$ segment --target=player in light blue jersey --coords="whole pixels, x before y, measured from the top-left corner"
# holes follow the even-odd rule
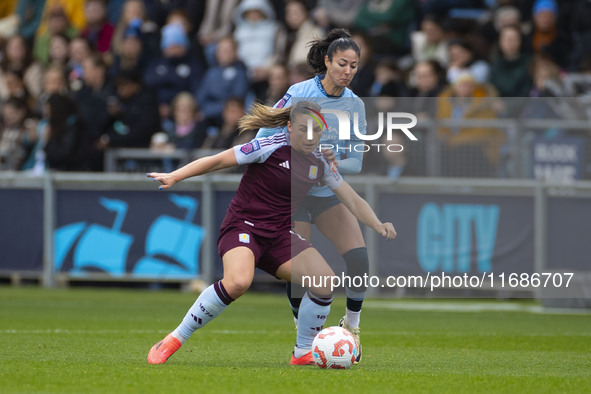
[[[363,142],[355,135],[354,129],[364,135],[366,131],[365,109],[362,100],[347,88],[356,73],[359,62],[360,49],[345,29],[332,29],[325,38],[312,41],[308,55],[308,63],[317,75],[311,79],[292,85],[284,96],[274,107],[279,108],[293,105],[300,100],[312,100],[322,107],[326,127],[320,142],[321,147],[330,148],[325,151],[327,159],[335,162],[341,174],[357,174],[361,171],[363,158],[363,149],[353,149],[356,145]],[[369,264],[367,250],[358,221],[326,186],[318,186],[313,188],[303,201],[294,217],[296,231],[310,241],[312,222],[334,244],[346,263],[347,275],[351,278],[368,274]],[[346,287],[347,299],[346,313],[339,324],[353,333],[359,342],[359,322],[362,303],[367,289],[363,286],[357,287]],[[351,140],[339,140],[339,123],[336,115],[327,113],[325,109],[333,109],[343,111],[349,114]],[[288,282],[288,295],[294,316],[297,319],[301,298],[292,293],[291,286]],[[258,138],[278,133],[287,133],[285,129],[259,129]],[[359,353],[357,363],[361,358],[361,344]]]

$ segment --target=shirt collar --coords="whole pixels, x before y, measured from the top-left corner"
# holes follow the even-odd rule
[[[322,80],[326,77],[322,74],[317,74],[314,79],[318,87],[323,95],[330,98],[336,98],[343,97],[343,96],[345,92],[345,88],[343,91],[340,95],[337,96],[328,94],[324,88],[322,84]]]

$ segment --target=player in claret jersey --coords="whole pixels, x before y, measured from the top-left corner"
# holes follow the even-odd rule
[[[220,230],[218,248],[223,264],[223,279],[210,286],[202,292],[177,328],[152,347],[148,355],[148,363],[163,364],[191,335],[225,310],[228,305],[243,294],[249,287],[257,267],[278,278],[302,285],[302,276],[322,278],[334,275],[331,269],[323,258],[307,241],[292,230],[291,216],[312,186],[320,182],[325,183],[358,219],[388,239],[394,238],[396,233],[392,223],[382,223],[370,207],[342,178],[334,166],[330,165],[317,148],[322,132],[320,125],[313,125],[312,138],[308,138],[308,120],[313,112],[320,109],[317,104],[303,101],[289,108],[277,109],[256,105],[251,114],[241,118],[241,128],[246,129],[287,125],[290,134],[281,134],[266,138],[258,138],[213,156],[201,158],[171,173],[149,173],[148,176],[161,183],[160,189],[167,189],[183,179],[242,164],[248,164],[235,196],[230,205]],[[314,364],[311,349],[313,339],[326,320],[332,300],[332,290],[329,283],[308,288],[300,306],[296,344],[290,363],[294,365]]]

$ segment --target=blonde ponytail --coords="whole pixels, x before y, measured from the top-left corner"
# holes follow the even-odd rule
[[[238,129],[242,132],[255,129],[264,128],[281,128],[286,126],[288,121],[293,121],[294,117],[299,114],[309,114],[312,110],[320,112],[320,107],[316,103],[308,101],[299,101],[292,106],[284,108],[275,108],[256,103],[252,106],[249,114],[245,114],[238,122]]]

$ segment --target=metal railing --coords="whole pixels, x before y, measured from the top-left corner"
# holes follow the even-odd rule
[[[532,160],[531,156],[532,142],[537,133],[551,129],[555,129],[575,134],[586,140],[591,140],[591,122],[583,120],[545,119],[531,119],[523,120],[511,118],[509,119],[420,119],[414,128],[419,136],[419,141],[404,141],[403,145],[418,169],[411,176],[439,177],[443,176],[460,177],[525,179],[532,178],[531,173]],[[113,148],[106,151],[105,158],[105,172],[123,172],[170,171],[197,158],[217,153],[219,150],[183,150],[161,151],[146,149]],[[480,143],[458,150],[447,146],[445,142],[437,132],[444,128],[456,129],[467,128],[496,129],[501,131],[505,137],[496,162],[489,165],[484,162],[484,151],[491,144],[497,144],[497,141],[484,139]],[[581,165],[585,166],[591,162],[591,157],[586,157]],[[585,173],[583,179],[591,178],[591,173]]]

